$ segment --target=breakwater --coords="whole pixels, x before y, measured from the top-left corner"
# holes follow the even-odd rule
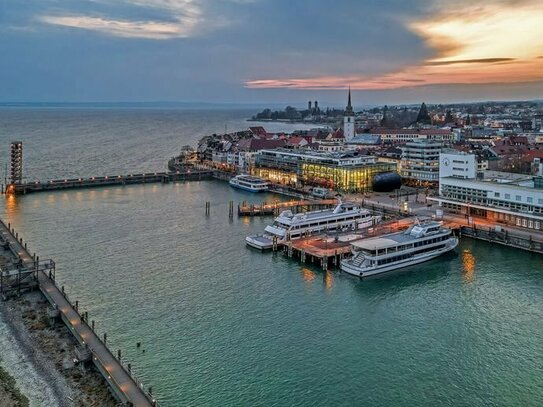
[[[17,184],[8,185],[6,192],[21,195],[37,192],[97,187],[104,186],[128,185],[152,183],[164,183],[184,181],[196,181],[210,179],[214,176],[214,171],[208,170],[190,170],[186,171],[145,173],[124,175],[103,176],[99,177],[60,179],[44,181],[39,181]]]
[[[118,400],[126,405],[146,407],[157,407],[158,403],[152,394],[150,389],[144,387],[143,383],[133,376],[131,364],[124,364],[120,350],[114,355],[107,345],[107,333],[101,339],[95,331],[95,321],[89,321],[87,312],[80,312],[78,301],[71,302],[63,287],[58,287],[55,280],[55,264],[52,260],[40,261],[38,256],[29,252],[22,238],[12,229],[0,220],[0,239],[5,249],[10,250],[16,260],[16,267],[13,271],[2,272],[2,296],[14,291],[19,296],[22,289],[30,289],[37,286],[52,307],[47,314],[52,321],[60,319],[67,327],[79,344],[75,354],[80,363],[93,362]]]

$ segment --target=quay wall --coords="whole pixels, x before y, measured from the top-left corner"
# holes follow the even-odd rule
[[[506,231],[496,231],[491,229],[487,229],[467,226],[462,226],[460,229],[460,233],[461,237],[467,237],[471,238],[499,244],[523,250],[543,254],[543,241],[537,240],[530,236],[527,237],[516,235]]]

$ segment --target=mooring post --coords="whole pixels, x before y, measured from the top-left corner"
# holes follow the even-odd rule
[[[78,306],[79,304],[77,299],[75,302],[75,310],[78,311]]]
[[[95,329],[95,322],[93,319],[91,322],[91,328],[93,332]]]
[[[122,357],[121,350],[119,349],[117,353],[118,360],[121,361]]]
[[[103,340],[105,346],[107,343],[107,333],[104,333],[103,336]]]

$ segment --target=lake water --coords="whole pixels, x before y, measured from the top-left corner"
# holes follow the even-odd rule
[[[6,199],[0,216],[12,223],[40,258],[51,257],[57,262],[57,279],[107,335],[113,349],[121,348],[147,385],[151,385],[164,406],[332,406],[539,406],[543,405],[543,257],[465,238],[456,253],[391,275],[363,281],[335,271],[324,272],[278,254],[264,254],[245,248],[243,237],[263,230],[269,219],[228,219],[228,201],[276,199],[238,191],[217,180],[191,183],[145,185],[38,194]],[[11,139],[22,139],[25,146],[25,168],[30,179],[161,170],[182,145],[192,143],[208,132],[220,132],[226,122],[230,130],[247,128],[243,119],[255,112],[236,111],[134,110],[0,109],[0,144],[4,159]],[[211,216],[205,217],[205,201],[211,201]]]

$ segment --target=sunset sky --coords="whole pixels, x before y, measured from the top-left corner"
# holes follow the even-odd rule
[[[32,0],[3,0],[0,5],[0,101],[180,101],[260,103],[304,103],[318,98],[323,103],[344,104],[346,87],[352,86],[356,105],[484,100],[493,99],[543,99],[543,2],[538,0],[445,1],[441,0]]]

